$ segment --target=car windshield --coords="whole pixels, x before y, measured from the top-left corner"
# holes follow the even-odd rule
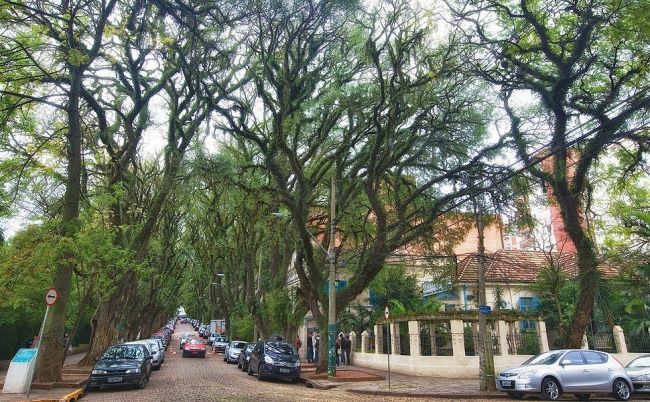
[[[246,342],[232,342],[230,346],[230,347],[238,349],[241,349],[245,347],[246,346]]]
[[[535,356],[522,364],[523,365],[550,365],[556,362],[565,352],[563,351],[553,351],[549,352],[543,353],[542,354]]]
[[[296,354],[295,350],[293,346],[287,343],[281,342],[267,342],[266,345],[267,352],[277,354],[294,355]]]
[[[103,355],[102,358],[105,359],[144,359],[144,353],[142,348],[134,346],[117,346],[109,348]]]
[[[648,356],[643,356],[636,359],[629,363],[627,367],[650,367],[650,355]]]
[[[227,343],[228,341],[228,339],[226,338],[217,338],[217,340],[215,341],[222,343]]]
[[[199,339],[195,339],[197,338],[193,339],[190,339],[190,344],[195,345],[199,344],[203,344],[203,340]]]

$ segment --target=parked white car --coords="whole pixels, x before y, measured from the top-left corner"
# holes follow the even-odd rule
[[[496,379],[497,388],[515,399],[520,399],[527,393],[541,393],[543,398],[547,400],[558,400],[564,392],[574,394],[579,399],[586,400],[593,394],[610,394],[618,400],[627,401],[632,393],[632,383],[622,364],[608,353],[588,350],[571,349],[569,350],[555,350],[543,353],[532,358],[525,362],[520,366],[501,371]]]
[[[140,340],[129,342],[124,343],[127,344],[139,344],[143,345],[147,347],[152,357],[152,361],[151,366],[153,370],[159,370],[161,366],[162,362],[162,355],[161,350],[157,341],[153,339],[143,339],[145,340]]]
[[[631,379],[635,392],[639,391],[650,392],[650,355],[643,355],[633,360],[626,366],[626,370]]]
[[[237,362],[240,354],[242,350],[248,343],[244,341],[235,340],[230,342],[226,347],[224,351],[224,359],[228,364]]]

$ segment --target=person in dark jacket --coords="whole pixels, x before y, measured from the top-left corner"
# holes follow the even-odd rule
[[[308,336],[307,337],[307,359],[308,363],[313,363],[313,343],[312,332],[309,332]]]
[[[344,339],[344,344],[343,349],[345,356],[345,364],[347,365],[351,365],[351,341],[349,335],[346,335]]]

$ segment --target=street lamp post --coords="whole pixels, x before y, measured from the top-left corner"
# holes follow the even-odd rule
[[[335,346],[336,332],[336,283],[335,247],[335,231],[336,219],[335,215],[336,211],[336,196],[334,176],[332,176],[331,183],[330,225],[330,229],[329,244],[327,254],[329,265],[329,292],[328,331],[328,377],[336,377],[336,350]]]

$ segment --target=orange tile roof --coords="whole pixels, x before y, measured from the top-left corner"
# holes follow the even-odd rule
[[[528,283],[535,282],[541,269],[549,265],[550,258],[560,265],[565,273],[571,277],[577,277],[578,271],[575,253],[549,253],[538,251],[508,250],[500,250],[491,254],[486,254],[486,282],[523,282]],[[478,282],[478,255],[472,254],[459,262],[456,272],[456,282]],[[619,269],[608,263],[600,263],[599,268],[606,278],[617,276]]]

